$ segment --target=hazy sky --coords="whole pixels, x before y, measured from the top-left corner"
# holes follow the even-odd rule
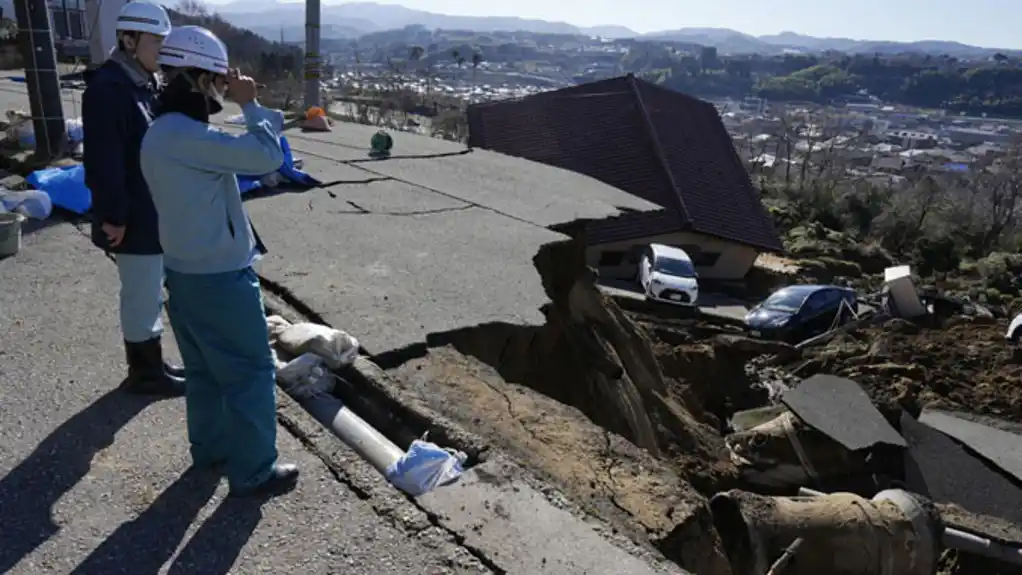
[[[756,35],[770,34],[788,30],[815,36],[837,36],[861,39],[905,41],[932,39],[953,40],[975,45],[1016,49],[1022,49],[1022,0],[624,0],[413,0],[393,1],[381,0],[385,4],[399,4],[415,9],[455,15],[488,16],[515,16],[561,21],[583,26],[620,24],[641,32],[688,27],[725,27]],[[231,0],[213,0],[215,4]],[[327,3],[343,3],[323,0]]]

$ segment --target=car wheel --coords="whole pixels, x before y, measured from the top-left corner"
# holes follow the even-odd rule
[[[1012,333],[1010,339],[1011,343],[1015,344],[1019,344],[1022,339],[1022,328],[1016,328]]]

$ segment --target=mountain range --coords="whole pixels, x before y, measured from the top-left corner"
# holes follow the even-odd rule
[[[753,53],[776,54],[788,51],[803,52],[838,51],[850,53],[882,53],[915,52],[973,58],[990,56],[998,52],[1016,54],[1021,52],[978,47],[950,41],[893,42],[836,38],[820,38],[789,32],[773,35],[755,36],[724,28],[688,28],[641,34],[622,26],[579,27],[568,23],[513,17],[477,17],[446,15],[411,9],[402,6],[369,2],[354,2],[341,4],[323,4],[321,10],[321,32],[324,38],[356,38],[365,34],[419,24],[429,29],[468,30],[482,33],[500,31],[524,31],[533,33],[586,35],[617,39],[630,38],[689,43],[715,47],[723,53],[744,54]],[[292,42],[304,40],[305,3],[283,3],[272,0],[241,0],[216,7],[217,11],[230,23],[253,31],[270,39]]]

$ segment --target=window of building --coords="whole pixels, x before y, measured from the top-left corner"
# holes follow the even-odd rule
[[[51,10],[53,30],[56,38],[66,40],[70,39],[77,40],[86,40],[85,19],[85,9],[84,2],[77,0],[51,0],[48,4]]]
[[[695,266],[704,268],[713,267],[717,262],[721,255],[719,252],[712,252],[704,250],[700,245],[680,245],[678,247],[686,251]]]
[[[600,253],[600,256],[598,264],[601,267],[606,267],[619,266],[623,264],[626,256],[626,251],[605,251]]]
[[[707,268],[715,266],[722,254],[718,252],[711,252],[701,251],[697,257],[693,257],[693,263],[698,267],[705,267]]]
[[[68,19],[70,27],[70,34],[72,39],[86,39],[85,26],[84,27],[85,16],[85,12],[81,10],[72,10],[68,12]]]
[[[54,10],[52,13],[53,34],[56,39],[68,39],[68,29],[67,20],[65,17],[65,13],[61,10]]]

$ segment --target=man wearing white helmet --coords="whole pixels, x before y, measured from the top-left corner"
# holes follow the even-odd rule
[[[261,107],[256,100],[257,87],[253,80],[229,69],[227,48],[211,31],[195,26],[176,27],[165,41],[158,56],[167,82],[160,97],[160,112],[142,143],[141,164],[159,216],[159,238],[164,251],[170,318],[185,366],[188,431],[193,462],[200,467],[224,464],[233,495],[274,494],[291,489],[298,478],[297,467],[276,461],[275,371],[258,277],[251,266],[265,251],[253,229],[241,200],[237,175],[264,175],[278,170],[284,161],[279,134],[283,127],[282,113]],[[237,136],[208,125],[210,116],[221,111],[225,95],[240,106],[246,122],[246,132]]]
[[[83,98],[83,125],[89,137],[83,153],[86,182],[92,193],[92,242],[115,257],[120,280],[120,320],[128,364],[128,376],[124,389],[136,393],[178,396],[184,393],[183,371],[164,362],[161,347],[163,266],[157,228],[157,215],[139,164],[141,141],[155,114],[159,48],[172,27],[165,9],[155,4],[137,1],[124,5],[116,21],[117,46],[105,63],[91,74]]]

